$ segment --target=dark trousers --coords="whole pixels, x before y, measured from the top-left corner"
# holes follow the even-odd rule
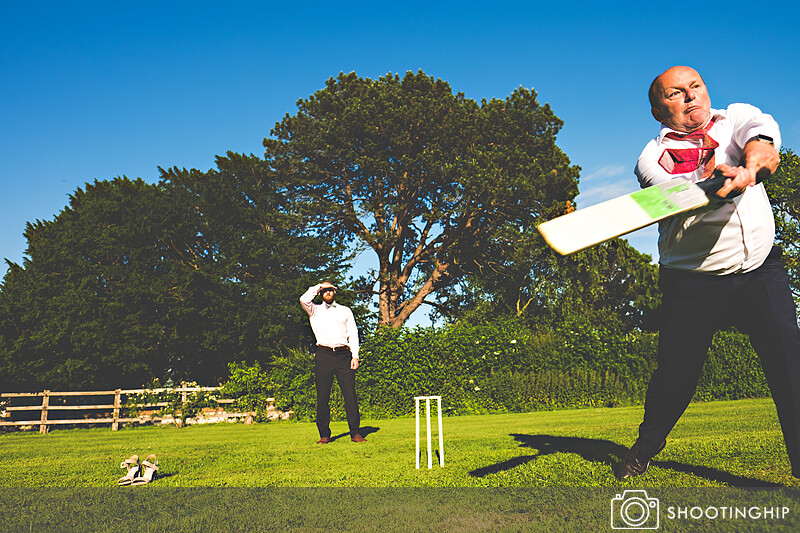
[[[797,324],[796,309],[789,287],[785,268],[780,259],[781,249],[774,247],[763,265],[750,273],[717,276],[660,268],[660,285],[663,295],[662,312],[658,351],[658,366],[650,381],[646,398],[644,419],[639,428],[640,449],[643,456],[651,456],[675,425],[693,397],[714,333],[720,329],[732,326],[749,335],[751,343],[759,357],[775,403],[793,473],[800,477],[800,331]]]
[[[357,434],[360,426],[360,418],[355,387],[355,371],[350,368],[352,355],[349,349],[335,351],[329,348],[318,346],[315,355],[315,380],[317,396],[316,422],[320,437],[330,437],[330,397],[334,376],[338,382],[344,401],[345,410],[351,436]]]

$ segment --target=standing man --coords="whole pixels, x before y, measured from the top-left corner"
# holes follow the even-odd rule
[[[665,448],[667,436],[691,401],[714,333],[731,325],[748,335],[763,367],[776,407],[794,477],[800,477],[800,332],[785,268],[781,260],[782,251],[773,245],[775,226],[771,207],[764,188],[756,179],[770,176],[779,165],[780,130],[773,117],[748,104],[733,104],[723,110],[712,109],[703,78],[693,68],[678,66],[667,70],[652,82],[649,93],[652,116],[662,124],[658,136],[646,145],[634,170],[643,188],[680,176],[695,182],[709,177],[716,168],[729,178],[717,193],[718,199],[703,209],[662,221],[659,226],[660,286],[663,295],[657,366],[649,384],[639,438],[614,471],[619,480],[646,473],[651,458]]]
[[[300,303],[309,316],[311,326],[317,341],[317,347],[315,355],[315,381],[317,396],[316,422],[320,436],[319,444],[326,444],[330,442],[330,394],[335,375],[344,399],[344,404],[352,442],[365,442],[366,440],[359,434],[360,418],[355,387],[355,371],[359,365],[358,353],[359,349],[358,331],[352,311],[348,307],[335,303],[334,299],[337,288],[328,281],[322,283],[311,287],[300,297]],[[318,293],[322,299],[322,304],[314,304],[313,300]]]

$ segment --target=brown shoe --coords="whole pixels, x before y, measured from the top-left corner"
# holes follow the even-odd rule
[[[651,458],[663,450],[666,444],[665,439],[661,444],[656,451],[651,457],[639,457],[639,441],[637,440],[617,467],[614,472],[617,479],[621,480],[644,474],[648,470]]]
[[[330,438],[328,437],[322,437],[318,442],[317,440],[317,444],[327,444],[331,442]]]
[[[351,437],[351,441],[359,443],[366,442],[366,439],[359,434],[356,434]]]

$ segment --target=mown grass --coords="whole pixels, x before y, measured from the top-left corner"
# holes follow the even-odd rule
[[[367,443],[351,443],[344,422],[333,424],[335,442],[317,446],[314,423],[222,424],[185,427],[141,427],[112,432],[108,428],[56,430],[47,435],[17,432],[0,435],[0,486],[16,489],[2,512],[13,516],[9,532],[47,525],[53,511],[76,504],[86,513],[82,522],[57,520],[55,530],[80,530],[84,522],[97,531],[123,531],[134,524],[141,531],[168,530],[179,520],[181,530],[247,530],[256,523],[259,530],[286,529],[301,532],[356,524],[359,531],[426,530],[426,524],[437,523],[440,530],[484,530],[567,531],[561,520],[576,526],[602,513],[607,524],[608,502],[613,495],[627,489],[734,488],[798,488],[800,483],[792,477],[775,411],[771,399],[692,404],[671,434],[667,446],[644,476],[622,482],[615,480],[611,469],[635,438],[642,407],[454,417],[444,418],[445,468],[427,469],[424,455],[421,470],[414,469],[415,419],[364,420]],[[142,457],[156,453],[161,468],[155,482],[145,487],[116,487],[116,481],[123,473],[118,464],[133,453]],[[124,510],[159,503],[148,520]],[[215,521],[225,515],[224,527]],[[96,509],[116,509],[106,514]]]
[[[143,458],[153,452],[161,463],[157,487],[400,487],[485,486],[508,487],[583,486],[611,487],[626,486],[613,478],[612,466],[632,443],[643,412],[640,407],[452,417],[444,417],[445,468],[414,469],[415,425],[414,418],[363,421],[368,443],[350,443],[344,422],[333,424],[335,441],[328,445],[315,445],[318,437],[314,423],[221,424],[189,426],[180,430],[171,426],[127,428],[114,433],[107,428],[55,430],[44,436],[30,432],[5,433],[0,436],[0,487],[110,487],[123,473],[118,464],[134,453]],[[770,399],[692,404],[669,437],[667,448],[655,459],[650,472],[635,481],[637,486],[783,486],[800,487],[799,481],[792,477],[774,407]],[[436,426],[434,417],[434,445],[436,449]]]

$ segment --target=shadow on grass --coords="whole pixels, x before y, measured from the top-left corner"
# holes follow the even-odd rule
[[[587,461],[606,464],[611,468],[624,456],[629,448],[608,440],[545,435],[510,434],[516,441],[520,442],[520,446],[538,450],[537,454],[513,458],[506,461],[474,470],[469,473],[474,477],[482,477],[511,469],[534,460],[539,457],[556,453],[568,453],[577,454]],[[709,467],[685,464],[675,461],[661,461],[653,460],[650,465],[693,475],[735,487],[783,487],[781,484],[736,475]]]
[[[380,428],[378,427],[367,426],[363,426],[359,428],[359,433],[361,436],[366,438],[367,436],[380,430]],[[330,437],[331,442],[332,442],[344,437],[350,437],[349,431]]]

